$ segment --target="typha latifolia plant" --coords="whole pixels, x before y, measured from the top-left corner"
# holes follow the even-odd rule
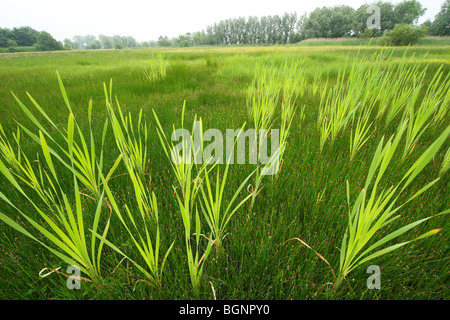
[[[229,157],[226,161],[224,172],[222,178],[220,176],[220,164],[213,164],[217,168],[214,188],[212,185],[209,173],[212,169],[204,170],[204,181],[200,188],[201,194],[200,206],[206,221],[211,231],[211,236],[215,239],[213,239],[217,254],[218,255],[222,247],[222,241],[225,236],[226,227],[233,216],[253,194],[248,195],[236,205],[235,203],[241,191],[255,172],[250,173],[243,181],[236,190],[229,201],[227,205],[225,204],[224,193],[226,189],[230,163],[232,153]],[[243,126],[235,141],[236,142],[243,130]]]
[[[282,70],[281,82],[282,86],[281,103],[281,123],[279,131],[279,147],[280,149],[278,157],[279,157],[280,167],[276,177],[277,180],[283,164],[283,158],[292,123],[294,118],[297,107],[297,100],[304,95],[306,88],[306,79],[304,71],[301,67],[305,60],[305,59],[289,64],[285,61]],[[303,121],[304,117],[305,105],[300,108],[300,121]]]
[[[118,204],[105,178],[101,176],[105,191],[114,212],[126,229],[130,238],[137,249],[146,266],[142,266],[134,259],[122,251],[115,245],[100,235],[96,234],[103,241],[115,251],[133,263],[139,271],[143,273],[146,278],[146,282],[155,287],[160,288],[162,281],[162,276],[166,260],[172,249],[174,241],[167,250],[161,263],[160,258],[161,239],[159,221],[159,214],[156,195],[150,189],[146,179],[147,139],[147,124],[142,129],[142,108],[140,112],[137,125],[133,123],[131,112],[128,117],[124,117],[116,97],[116,102],[119,118],[115,114],[111,101],[112,85],[111,80],[109,94],[104,84],[106,104],[117,145],[127,171],[127,175],[131,181],[139,215],[126,204],[124,210]],[[136,134],[134,128],[138,128]]]
[[[278,102],[281,88],[280,85],[279,75],[269,61],[265,61],[264,64],[257,63],[255,68],[251,86],[247,90],[246,103],[248,112],[252,118],[255,131],[255,138],[257,147],[262,139],[266,139],[270,131],[268,130],[272,125],[273,120]],[[256,197],[259,193],[263,175],[257,170],[255,177],[255,185],[252,191],[251,189],[252,198],[250,206],[250,211],[252,210]],[[264,129],[265,136],[259,135],[260,129]]]
[[[138,209],[137,211],[130,209],[127,203],[122,210],[109,187],[106,179],[102,176],[106,194],[114,213],[119,219],[126,229],[130,238],[137,249],[141,257],[145,261],[145,266],[140,265],[135,258],[129,256],[102,235],[97,234],[93,229],[93,234],[104,242],[115,251],[133,263],[139,271],[143,273],[146,278],[146,282],[157,288],[161,286],[164,267],[168,256],[173,248],[174,241],[166,251],[161,263],[160,261],[161,239],[158,208],[156,196],[154,192],[150,192],[128,161],[127,168],[128,176],[131,180]]]
[[[420,86],[414,94],[413,98],[408,101],[406,112],[406,117],[408,120],[408,127],[406,133],[406,141],[404,151],[402,157],[403,160],[412,152],[419,139],[423,134],[431,123],[429,120],[438,110],[439,106],[445,99],[445,95],[449,89],[449,75],[441,82],[443,74],[442,71],[443,66],[441,66],[435,74],[427,88],[426,92],[423,99],[420,103],[418,107],[416,107],[417,96],[420,89]],[[423,78],[420,82],[423,83]]]
[[[149,69],[144,71],[144,74],[146,78],[152,82],[165,79],[166,76],[167,64],[162,53],[158,53],[150,62],[150,64]]]
[[[362,85],[367,74],[365,71],[369,62],[368,61],[357,63],[355,59],[349,72],[347,74],[346,66],[343,71],[339,71],[336,84],[327,90],[327,86],[323,89],[319,106],[319,114],[317,122],[320,133],[320,151],[322,151],[327,140],[334,141],[339,133],[346,128],[351,119],[353,119],[355,112],[361,104],[361,99],[364,92],[364,85]]]
[[[199,141],[203,141],[202,133],[203,134],[201,118],[198,122],[196,115],[193,122],[192,129],[192,135],[185,131],[184,126],[184,119],[186,104],[184,100],[183,105],[181,119],[181,130],[189,135],[189,138],[183,140],[181,144],[176,145],[171,141],[169,142],[156,113],[153,109],[153,112],[157,126],[157,133],[164,151],[171,166],[173,172],[177,181],[177,186],[174,186],[174,193],[181,192],[180,198],[185,198],[187,193],[187,185],[193,183],[193,194],[196,195],[199,189],[201,180],[200,177],[202,172],[205,168],[208,162],[204,162],[198,169],[195,160],[198,156],[202,156],[202,145],[198,145],[194,140],[196,136]],[[173,133],[171,138],[175,139],[179,139],[174,123],[173,125]],[[197,168],[196,174],[192,172]],[[196,177],[194,181],[191,180],[192,177]],[[190,174],[190,178],[188,178],[188,173]]]
[[[350,139],[350,160],[353,160],[355,158],[356,154],[368,140],[372,134],[370,131],[373,123],[370,119],[370,116],[374,106],[374,105],[370,103],[366,106],[362,106],[357,113],[357,117],[353,119],[353,125],[351,130]]]
[[[88,118],[90,131],[88,140],[84,135],[74,116],[74,120],[75,125],[79,138],[79,142],[72,140],[72,155],[67,149],[67,147],[56,141],[62,138],[67,144],[70,140],[69,133],[66,129],[60,129],[52,120],[40,105],[35,101],[31,95],[27,93],[36,110],[41,114],[47,125],[50,125],[59,135],[59,137],[53,136],[45,129],[44,124],[40,122],[26,106],[13,94],[21,109],[39,131],[42,136],[49,140],[57,148],[47,145],[50,154],[69,170],[74,172],[77,178],[89,191],[97,201],[102,191],[99,171],[103,170],[103,148],[109,121],[104,121],[103,131],[99,155],[97,150],[92,127],[92,99],[89,103],[88,112]],[[69,113],[73,115],[72,110],[64,85],[57,71],[57,76],[62,96]],[[40,145],[43,140],[35,132],[18,123],[19,127],[36,143]],[[106,178],[109,179],[117,166],[114,164]],[[72,161],[74,165],[71,166]]]
[[[252,118],[255,132],[257,132],[261,129],[266,129],[271,126],[275,113],[278,102],[280,91],[280,86],[279,75],[277,71],[270,63],[270,61],[267,61],[263,64],[257,63],[255,68],[254,75],[251,86],[247,90],[246,104],[250,115]]]
[[[450,148],[449,146],[445,155],[441,166],[440,173],[441,176],[447,172],[450,167]]]
[[[175,125],[173,125],[173,133],[171,142],[169,142],[164,132],[163,128],[155,111],[153,110],[154,115],[157,125],[157,131],[160,141],[177,181],[178,185],[173,187],[184,227],[184,231],[185,246],[190,277],[194,293],[198,298],[205,263],[210,253],[214,242],[211,235],[205,235],[201,233],[201,222],[198,208],[196,204],[197,196],[201,186],[203,172],[207,170],[206,166],[208,162],[204,162],[198,169],[195,158],[202,153],[202,145],[198,146],[194,140],[197,135],[201,135],[199,141],[203,141],[203,132],[201,121],[196,121],[196,116],[192,126],[192,134],[179,145],[174,145],[172,141],[179,138],[176,134]],[[185,101],[184,101],[181,118],[181,127],[184,131]],[[202,237],[207,239],[206,248],[202,249],[201,244]],[[191,238],[195,234],[195,241]]]
[[[143,114],[142,109],[140,110],[137,123],[133,124],[132,114],[130,113],[125,117],[122,111],[120,104],[116,96],[116,106],[118,117],[116,114],[112,99],[112,79],[110,80],[109,93],[105,83],[104,85],[105,99],[107,108],[117,147],[123,156],[123,159],[127,167],[133,169],[142,181],[145,181],[149,160],[147,155],[148,141],[148,131],[147,122],[142,123]]]
[[[417,101],[421,89],[423,85],[423,80],[426,72],[426,68],[420,69],[422,65],[421,61],[409,68],[403,58],[399,64],[396,70],[394,69],[390,78],[390,83],[388,86],[388,92],[390,92],[390,98],[385,101],[380,102],[380,106],[384,106],[384,108],[379,110],[379,115],[383,114],[385,118],[385,128],[400,114],[405,111],[406,108]]]
[[[449,213],[450,209],[436,215],[425,218],[406,225],[388,234],[374,243],[373,239],[400,216],[399,211],[405,205],[432,187],[440,178],[433,180],[400,204],[398,203],[401,195],[423,169],[432,159],[450,134],[450,125],[444,131],[416,161],[404,175],[402,179],[394,186],[384,188],[379,185],[396,151],[407,126],[403,121],[396,134],[385,143],[383,137],[377,147],[369,169],[364,188],[360,192],[352,207],[350,207],[350,188],[347,180],[347,197],[349,205],[349,217],[348,226],[342,241],[340,252],[340,260],[339,271],[334,284],[335,289],[339,287],[347,275],[360,265],[393,251],[409,243],[438,233],[442,229],[434,229],[412,240],[399,243],[383,248],[383,245],[435,216]]]
[[[42,220],[36,220],[24,212],[9,200],[7,196],[0,192],[0,198],[11,206],[37,231],[43,236],[45,240],[40,240],[14,220],[0,212],[0,219],[12,228],[36,241],[66,263],[70,265],[77,265],[90,279],[82,279],[96,283],[101,282],[101,257],[104,244],[103,240],[98,241],[94,236],[89,239],[86,232],[85,217],[87,209],[82,200],[75,168],[75,127],[79,128],[75,122],[74,116],[70,112],[68,121],[67,134],[67,153],[72,173],[75,203],[72,202],[60,183],[60,178],[55,168],[52,155],[44,134],[39,130],[40,145],[45,162],[45,166],[39,162],[39,180],[35,175],[32,167],[26,156],[22,155],[25,160],[26,165],[19,164],[20,169],[29,180],[26,184],[34,187],[36,192],[46,205],[44,206],[32,200],[27,191],[20,184],[4,163],[0,159],[0,170],[9,183],[19,192],[21,196],[29,202]],[[103,200],[103,191],[98,198],[91,230],[99,232]],[[109,217],[102,232],[103,238],[107,235],[109,228]]]
[[[281,69],[279,70],[272,66],[270,61],[266,61],[264,65],[256,64],[252,85],[248,88],[246,101],[248,109],[252,118],[255,131],[255,140],[260,151],[262,146],[262,141],[267,141],[267,137],[273,134],[272,126],[276,110],[281,103],[281,122],[278,137],[278,150],[271,157],[269,163],[256,171],[254,188],[251,192],[252,196],[250,207],[250,211],[252,210],[256,197],[261,190],[261,186],[264,175],[274,175],[269,173],[276,169],[275,176],[277,181],[283,162],[283,158],[293,119],[295,115],[297,99],[305,94],[306,86],[306,77],[301,65],[305,62],[305,58],[289,63],[285,60]],[[301,108],[300,117],[303,121],[305,106]]]

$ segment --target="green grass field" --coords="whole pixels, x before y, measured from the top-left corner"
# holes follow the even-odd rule
[[[45,268],[53,268],[65,273],[69,264],[34,240],[17,231],[2,219],[0,223],[0,299],[359,299],[449,299],[449,228],[448,213],[432,218],[385,244],[381,248],[413,239],[431,230],[442,229],[439,233],[412,243],[362,264],[349,273],[339,287],[333,289],[334,275],[339,272],[341,244],[349,221],[346,181],[349,185],[350,208],[354,204],[365,183],[373,157],[383,136],[385,141],[401,127],[401,112],[389,122],[371,115],[370,136],[351,160],[349,149],[356,123],[351,123],[340,131],[332,143],[328,139],[321,151],[321,130],[318,126],[322,90],[339,83],[340,72],[350,68],[355,59],[364,60],[381,51],[381,46],[344,45],[241,47],[77,51],[0,54],[0,123],[15,154],[18,149],[14,139],[19,123],[39,137],[39,128],[24,112],[11,92],[32,112],[54,141],[45,136],[46,142],[54,150],[67,144],[56,128],[66,133],[70,131],[69,111],[60,89],[56,72],[61,76],[76,123],[91,147],[90,131],[96,143],[96,158],[98,162],[105,120],[110,119],[104,91],[112,79],[112,103],[116,107],[115,95],[125,116],[130,113],[134,125],[138,123],[140,108],[147,125],[147,163],[141,178],[145,190],[156,194],[160,235],[160,266],[167,250],[174,243],[166,261],[159,285],[151,285],[148,278],[131,260],[144,267],[146,263],[116,212],[109,207],[111,196],[97,210],[98,200],[79,180],[75,188],[73,173],[52,155],[58,184],[67,196],[69,207],[82,211],[83,220],[71,223],[79,228],[83,223],[88,249],[93,237],[90,230],[97,219],[100,234],[109,220],[107,240],[131,259],[126,259],[109,245],[104,245],[99,266],[101,281],[81,281],[81,290],[68,290],[65,276],[55,273],[40,278],[39,273]],[[245,102],[257,66],[268,60],[275,70],[281,70],[284,62],[291,63],[304,58],[302,73],[304,81],[295,101],[295,110],[278,178],[264,177],[261,190],[255,198],[253,207],[248,200],[236,212],[226,226],[220,252],[213,245],[207,259],[193,263],[204,266],[197,291],[193,289],[187,255],[185,229],[176,194],[181,191],[158,136],[154,110],[166,135],[171,135],[173,125],[180,127],[184,100],[186,108],[184,118],[185,127],[190,128],[195,117],[202,119],[204,129],[217,128],[223,132],[227,129],[252,128],[254,123]],[[450,208],[449,171],[443,172],[442,167],[450,141],[445,142],[398,199],[398,204],[402,204],[423,187],[439,177],[434,185],[399,209],[397,219],[374,235],[371,244],[407,224],[439,213]],[[434,113],[426,121],[429,125],[402,161],[402,153],[406,141],[403,136],[380,184],[380,188],[396,185],[419,158],[449,126],[448,100],[439,100]],[[382,67],[402,65],[412,67],[421,62],[417,72],[424,70],[423,87],[418,91],[417,108],[440,66],[444,86],[450,70],[450,45],[430,43],[409,48],[395,48]],[[4,200],[0,200],[0,212],[52,248],[61,251],[27,221],[24,214],[48,230],[49,223],[10,181],[3,170],[0,180],[0,192],[22,211],[22,215]],[[108,181],[108,187],[129,227],[125,204],[136,221],[131,234],[147,229],[154,244],[157,240],[153,222],[141,219],[133,182],[123,159]],[[28,158],[39,180],[39,168],[55,182],[41,142],[35,141],[21,128],[20,149]],[[202,226],[191,225],[190,240],[195,255],[197,245],[200,258],[210,245],[211,231],[198,203],[203,199],[199,194],[191,212],[191,220],[196,221],[195,207]],[[254,165],[230,165],[223,196],[226,207],[246,176],[255,169]],[[121,152],[109,121],[103,144],[103,175],[106,176]],[[381,289],[368,290],[366,268],[375,264],[381,269]],[[166,66],[166,75],[151,81],[146,76],[160,54]],[[47,208],[34,189],[16,177],[25,194],[40,208]],[[256,181],[253,175],[238,195],[236,204],[247,197]],[[277,129],[282,125],[281,112],[278,104],[271,125]],[[27,91],[56,125],[51,125],[28,98]],[[443,110],[440,123],[432,122],[439,109]],[[4,157],[0,156],[10,174],[15,173]],[[92,103],[91,123],[88,116],[90,99]],[[216,168],[209,178],[214,185]],[[75,130],[75,139],[80,145],[79,132]],[[293,238],[299,238],[314,250],[309,248]],[[226,165],[219,165],[222,177]]]

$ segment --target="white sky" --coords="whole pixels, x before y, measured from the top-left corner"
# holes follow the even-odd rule
[[[103,34],[110,36],[117,34],[125,36],[132,36],[138,41],[157,40],[160,34],[174,37],[189,32],[199,31],[214,23],[228,18],[271,15],[296,12],[300,15],[305,12],[309,13],[318,7],[346,4],[356,9],[362,4],[376,2],[371,0],[318,0],[312,1],[290,0],[224,0],[220,1],[206,0],[186,0],[182,1],[166,0],[155,1],[131,0],[79,0],[75,1],[33,0],[0,0],[0,28],[10,28],[22,26],[29,26],[39,31],[46,31],[53,35],[56,39],[61,41],[65,38],[71,38],[76,35],[83,35],[92,34],[96,36]],[[428,10],[418,23],[422,23],[429,18],[433,20],[444,0],[419,0]],[[393,4],[400,0],[392,0]]]

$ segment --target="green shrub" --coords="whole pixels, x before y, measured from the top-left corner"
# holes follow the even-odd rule
[[[396,24],[394,29],[385,33],[379,40],[379,45],[396,46],[401,46],[412,45],[416,43],[421,39],[428,35],[428,27],[424,26],[415,26],[407,24]]]
[[[63,48],[62,43],[61,43],[53,38],[50,34],[44,31],[42,31],[37,38],[36,46],[35,46],[37,51],[46,51],[63,50]]]

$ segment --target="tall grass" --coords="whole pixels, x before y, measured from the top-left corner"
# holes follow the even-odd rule
[[[257,63],[251,85],[248,89],[246,103],[249,113],[253,120],[255,132],[259,132],[259,129],[267,129],[271,126],[276,110],[281,89],[281,82],[278,77],[280,77],[276,69],[272,67],[269,61],[267,61],[263,64]]]
[[[150,59],[150,64],[149,69],[144,71],[144,74],[146,78],[152,82],[165,79],[166,78],[167,70],[167,63],[164,58],[163,54],[160,51],[151,61]]]
[[[122,155],[127,168],[134,170],[139,177],[141,181],[145,181],[149,162],[148,155],[148,130],[147,123],[144,119],[144,124],[142,123],[143,117],[142,109],[140,110],[137,124],[133,124],[131,111],[125,118],[117,97],[116,98],[116,108],[119,116],[116,116],[112,100],[112,80],[111,78],[109,94],[105,83],[104,85],[105,99],[107,108],[117,147]]]
[[[247,91],[246,101],[247,109],[252,117],[255,134],[255,140],[261,152],[262,141],[267,139],[272,133],[272,128],[277,109],[280,108],[281,117],[279,133],[279,149],[272,155],[268,164],[256,171],[254,188],[251,190],[252,198],[250,206],[250,211],[253,208],[256,197],[260,191],[263,177],[274,169],[277,181],[282,165],[283,159],[291,127],[297,107],[297,102],[305,94],[307,87],[306,75],[303,69],[303,65],[306,59],[297,59],[292,62],[284,60],[281,68],[276,68],[271,60],[266,60],[264,64],[257,63],[255,67],[254,77],[251,85]],[[302,121],[304,117],[305,104],[301,108],[300,117]]]
[[[406,135],[406,142],[402,158],[404,160],[412,151],[420,138],[431,123],[429,120],[433,114],[437,114],[440,103],[442,103],[444,99],[444,95],[448,94],[449,86],[449,75],[441,82],[443,75],[441,66],[436,72],[427,88],[426,92],[423,99],[418,107],[415,106],[418,93],[418,89],[414,95],[414,98],[409,100],[407,107],[407,116],[409,123]]]
[[[61,91],[69,111],[68,124],[66,129],[59,129],[31,96],[29,98],[44,117],[63,137],[68,146],[57,144],[60,151],[68,160],[64,160],[48,143],[46,137],[56,144],[56,139],[51,136],[20,100],[16,99],[23,110],[36,126],[39,131],[39,136],[19,124],[35,142],[39,144],[45,162],[41,162],[38,157],[38,175],[35,174],[35,170],[27,156],[21,151],[19,130],[15,138],[19,149],[17,157],[13,157],[11,145],[7,142],[3,132],[1,153],[4,159],[16,169],[12,174],[0,159],[0,170],[8,181],[33,208],[39,215],[42,220],[34,220],[30,214],[26,214],[8,199],[6,195],[0,192],[0,197],[20,213],[44,238],[46,242],[40,240],[16,222],[2,213],[0,219],[17,231],[33,239],[68,264],[77,265],[81,271],[87,274],[90,280],[96,283],[101,282],[101,258],[104,240],[97,241],[95,237],[90,238],[86,232],[85,217],[87,208],[81,198],[82,193],[79,187],[79,180],[93,192],[97,204],[93,222],[91,228],[92,232],[98,233],[103,201],[103,191],[99,191],[101,182],[97,178],[97,174],[103,169],[103,150],[100,151],[100,158],[96,158],[95,141],[90,126],[90,138],[91,148],[88,147],[81,130],[74,117],[61,80],[58,75]],[[73,203],[61,184],[61,173],[57,172],[53,159],[57,159],[68,170],[73,179],[74,199]],[[24,182],[27,187],[31,187],[43,202],[44,207],[36,201],[32,197],[19,183]],[[109,217],[101,235],[105,238],[109,229]],[[108,175],[112,174],[120,162],[120,156],[115,162]],[[91,122],[92,103],[89,107],[89,125]],[[81,147],[77,142],[76,130],[77,128],[78,137],[81,142]]]
[[[438,233],[441,229],[434,229],[412,240],[395,244],[385,248],[380,248],[385,244],[433,217],[424,218],[404,226],[390,233],[374,243],[372,239],[390,224],[400,218],[399,211],[403,206],[427,190],[437,182],[438,178],[425,185],[418,191],[400,204],[398,204],[401,195],[423,169],[429,163],[450,134],[450,126],[448,126],[435,142],[430,145],[409,169],[395,186],[386,188],[378,187],[397,149],[401,139],[406,129],[407,124],[403,123],[395,135],[384,144],[384,136],[378,145],[367,175],[365,184],[351,208],[350,203],[349,185],[347,180],[347,197],[349,205],[349,218],[347,230],[342,241],[340,256],[339,272],[334,287],[338,287],[350,272],[360,265],[397,249],[409,243]],[[444,214],[450,212],[448,210],[439,214]]]
[[[88,112],[88,120],[90,129],[89,136],[89,140],[86,139],[80,127],[76,122],[75,118],[62,81],[58,73],[57,74],[58,80],[62,96],[68,110],[72,115],[80,140],[80,144],[73,140],[73,134],[58,127],[39,104],[35,101],[31,95],[27,93],[30,100],[43,118],[51,128],[57,131],[62,139],[67,143],[72,142],[68,151],[66,147],[57,142],[59,138],[51,135],[44,126],[22,102],[13,94],[17,102],[22,110],[28,118],[36,127],[42,136],[48,139],[57,146],[57,150],[48,145],[49,153],[55,157],[61,164],[71,171],[74,171],[76,176],[80,181],[91,193],[97,199],[100,197],[101,191],[99,172],[103,170],[103,149],[108,123],[105,119],[102,138],[100,146],[100,155],[97,159],[97,152],[92,129],[92,99],[89,103]],[[28,129],[18,122],[19,127],[36,143],[41,144],[42,138]],[[107,176],[109,178],[117,166],[113,166]],[[88,140],[90,144],[90,149],[88,146]]]
[[[211,235],[207,236],[201,233],[201,222],[196,201],[197,196],[201,186],[202,176],[207,169],[208,159],[201,165],[197,167],[195,159],[199,154],[203,152],[202,147],[195,144],[194,139],[195,135],[200,135],[200,139],[203,140],[203,130],[201,124],[201,119],[197,123],[196,116],[194,119],[191,133],[188,139],[183,139],[182,145],[178,147],[167,139],[160,121],[154,109],[153,112],[157,125],[157,131],[160,141],[177,181],[178,186],[173,186],[182,220],[184,228],[185,234],[184,234],[188,266],[192,287],[196,296],[198,296],[205,262],[208,257],[214,242]],[[202,236],[208,240],[206,247],[201,255],[200,241]],[[184,117],[186,104],[184,100],[181,118],[181,129],[184,129]],[[192,235],[192,231],[195,231],[195,242],[191,239]],[[172,135],[172,139],[177,138]],[[175,133],[175,124],[173,128]]]
[[[247,200],[253,195],[251,194],[248,195],[236,205],[234,205],[241,191],[245,186],[255,171],[244,178],[242,182],[233,194],[231,200],[228,201],[228,205],[224,205],[224,192],[226,189],[230,163],[228,158],[222,178],[220,178],[220,165],[217,165],[217,170],[214,188],[211,183],[209,176],[209,170],[204,170],[204,182],[201,187],[202,202],[200,200],[200,206],[206,221],[211,231],[211,235],[214,239],[214,243],[218,254],[222,247],[222,241],[225,236],[226,227],[237,210],[242,207]]]

